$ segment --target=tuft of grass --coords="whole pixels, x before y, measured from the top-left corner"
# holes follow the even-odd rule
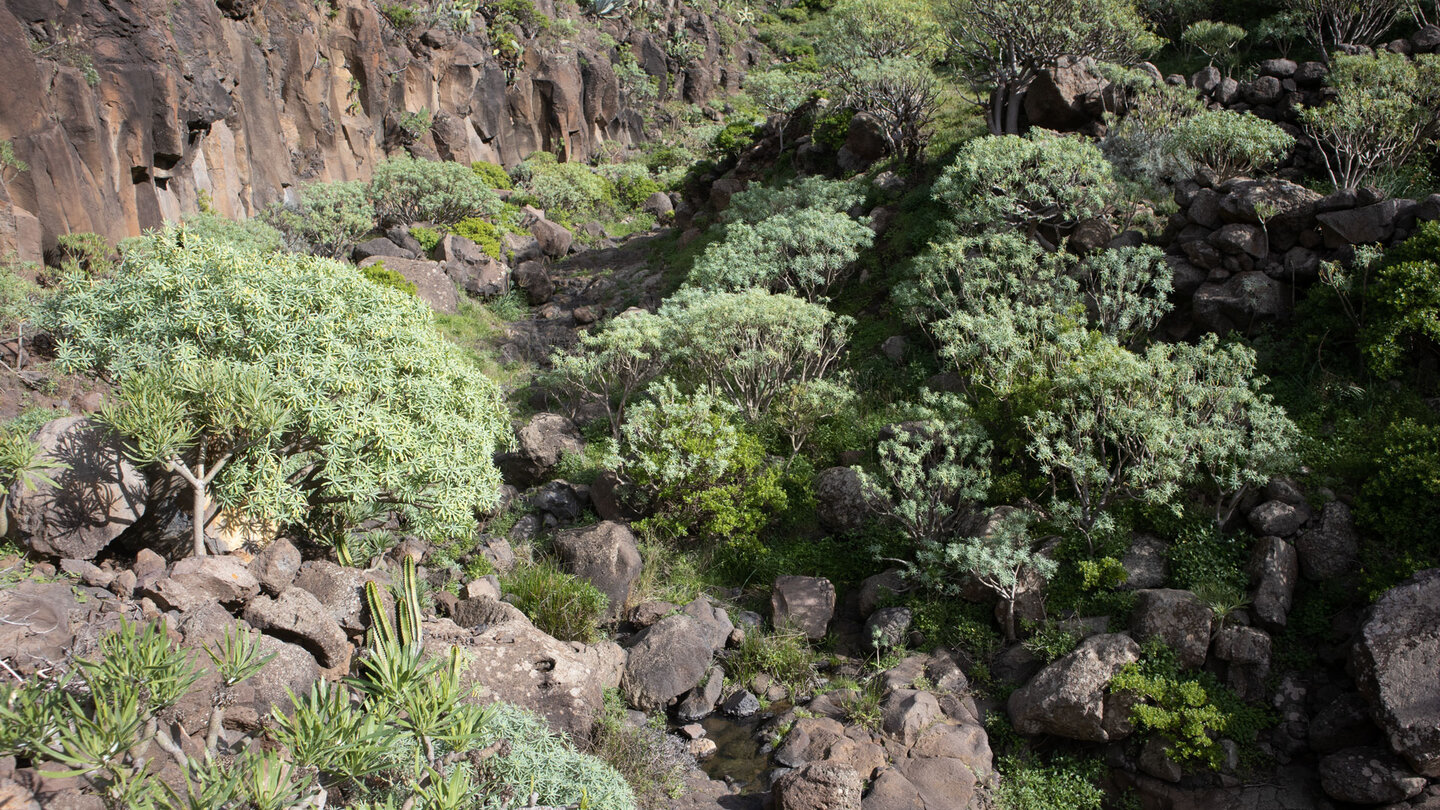
[[[748,631],[742,644],[725,655],[724,668],[731,679],[738,684],[747,684],[758,674],[767,674],[793,696],[809,693],[815,674],[817,656],[803,632],[788,628],[767,631]]]
[[[609,605],[608,597],[588,581],[564,572],[547,559],[531,565],[519,565],[501,579],[502,592],[514,595],[514,603],[539,629],[561,640],[592,643],[601,637],[599,626]]]

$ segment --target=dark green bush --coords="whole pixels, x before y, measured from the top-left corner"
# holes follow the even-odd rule
[[[502,232],[499,227],[483,219],[477,218],[468,218],[458,223],[453,230],[455,234],[471,240],[486,253],[494,258],[503,259],[501,237]]]
[[[410,227],[409,232],[412,237],[415,238],[425,252],[428,253],[433,250],[439,243],[443,237],[442,233],[436,229],[425,226],[415,225]]]
[[[719,154],[722,159],[736,156],[751,145],[759,133],[758,127],[750,121],[736,121],[728,124],[716,134],[712,142],[712,148]]]
[[[744,641],[737,647],[725,653],[723,665],[729,679],[735,684],[748,685],[756,675],[765,674],[795,695],[808,693],[815,671],[816,655],[803,632],[789,628],[780,628],[768,631],[754,630],[746,632]]]
[[[816,118],[812,132],[813,142],[831,151],[838,151],[845,143],[848,136],[849,128],[855,113],[854,109],[843,108]]]
[[[80,271],[93,277],[104,277],[113,269],[115,252],[107,240],[99,234],[88,232],[80,232],[60,235],[57,239],[56,257],[62,266],[71,264]]]
[[[1419,349],[1434,353],[1440,345],[1440,221],[1421,224],[1415,235],[1386,253],[1365,292],[1365,327],[1362,333],[1362,347],[1372,372],[1381,377],[1397,376],[1401,367],[1401,361]]]
[[[541,561],[531,565],[519,565],[501,579],[502,592],[513,595],[515,605],[541,630],[561,640],[591,643],[600,637],[599,626],[608,607],[608,598],[590,582],[562,571],[550,561]]]
[[[997,795],[999,810],[1099,810],[1102,806],[1106,794],[1098,785],[1106,776],[1106,769],[1102,760],[1095,758],[1085,759],[1059,754],[1046,758],[1027,754],[1001,757],[997,765],[1000,776],[1000,786]]]

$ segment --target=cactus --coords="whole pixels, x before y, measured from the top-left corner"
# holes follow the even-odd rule
[[[420,644],[423,637],[421,622],[418,576],[414,559],[407,556],[402,565],[400,586],[392,589],[395,595],[398,634],[383,603],[379,586],[374,581],[365,583],[365,596],[372,620],[371,633],[369,639],[372,647],[378,644],[395,643],[405,646]]]

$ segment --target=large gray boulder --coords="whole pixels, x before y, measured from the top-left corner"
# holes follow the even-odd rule
[[[189,557],[179,561],[171,568],[170,577],[204,593],[217,602],[228,604],[241,604],[260,593],[260,583],[244,563],[234,556],[217,556]]]
[[[694,620],[701,635],[712,650],[717,652],[725,647],[734,629],[734,625],[725,609],[715,604],[706,596],[702,594],[683,608],[683,613]]]
[[[1320,581],[1344,574],[1353,568],[1358,554],[1358,536],[1349,507],[1337,501],[1325,504],[1319,516],[1295,540],[1301,572],[1308,579]]]
[[[536,628],[519,610],[504,602],[489,602],[490,614],[474,618],[484,629],[478,633],[445,620],[424,623],[425,648],[430,655],[446,655],[453,646],[463,662],[462,688],[480,687],[482,700],[511,703],[544,716],[554,730],[565,733],[578,740],[587,738],[602,710],[604,689],[618,687],[625,654],[619,646],[609,641],[594,645],[559,641]]]
[[[1126,634],[1101,634],[1086,639],[1075,650],[1041,670],[1028,684],[1011,694],[1007,708],[1016,730],[1024,734],[1046,734],[1084,741],[1103,742],[1116,737],[1106,724],[1106,690],[1110,681],[1125,665],[1139,660],[1140,646]]]
[[[1183,666],[1193,668],[1203,665],[1210,643],[1210,636],[1213,619],[1212,611],[1190,591],[1171,589],[1150,589],[1136,591],[1136,602],[1129,627],[1137,640],[1144,641],[1153,638],[1160,639],[1176,652],[1178,661]]]
[[[1390,747],[1406,759],[1415,770],[1427,777],[1440,778],[1440,667],[1440,569],[1428,569],[1382,595],[1369,610],[1352,653],[1351,665],[1362,694],[1369,700],[1374,717],[1388,736]]]
[[[538,413],[516,432],[516,450],[500,455],[497,461],[507,480],[519,487],[529,487],[545,479],[566,454],[578,454],[583,452],[585,444],[578,429],[570,419],[554,413]]]
[[[682,613],[664,618],[633,636],[628,647],[628,656],[620,685],[621,690],[630,705],[647,712],[665,709],[672,701],[691,690],[701,682],[710,666],[712,650],[701,628],[693,618]]]
[[[815,475],[814,490],[817,507],[817,516],[823,526],[833,532],[840,533],[855,532],[862,528],[869,516],[869,509],[858,472],[848,467],[830,467]]]
[[[850,766],[827,761],[809,763],[780,777],[773,789],[776,810],[862,810],[861,797],[863,784],[859,774]]]
[[[1249,572],[1252,589],[1251,612],[1258,624],[1265,629],[1275,632],[1285,627],[1293,599],[1294,590],[1300,575],[1299,558],[1293,545],[1277,537],[1262,537],[1256,542],[1249,565]]]
[[[606,521],[595,525],[562,531],[555,538],[553,546],[560,563],[566,571],[589,581],[608,597],[609,603],[605,616],[607,621],[612,621],[622,616],[630,599],[632,587],[641,574],[642,562],[635,536],[625,524]]]
[[[812,640],[818,640],[825,636],[830,621],[834,614],[836,595],[834,587],[827,579],[806,576],[786,575],[777,578],[772,591],[772,622],[776,627],[793,626],[801,630]]]
[[[84,417],[65,417],[44,424],[32,438],[40,447],[39,465],[56,464],[45,473],[55,484],[36,479],[31,487],[17,481],[10,489],[6,507],[10,532],[24,546],[40,554],[80,560],[92,559],[144,515],[149,491],[147,481],[125,457],[121,440]]]
[[[1327,795],[1339,801],[1355,804],[1374,805],[1402,802],[1419,794],[1426,787],[1426,780],[1412,771],[1388,750],[1371,747],[1356,747],[1337,752],[1321,759],[1318,766],[1321,784]]]
[[[364,587],[366,582],[375,581],[383,585],[388,584],[385,573],[376,571],[365,571],[340,565],[327,560],[315,560],[304,564],[293,583],[296,587],[311,593],[347,633],[358,634],[367,629]]]
[[[545,219],[539,219],[530,225],[530,231],[539,244],[541,251],[547,256],[553,258],[562,258],[568,253],[574,240],[573,234],[563,226]]]
[[[339,624],[314,595],[302,589],[292,586],[273,599],[267,596],[260,596],[250,601],[242,616],[250,625],[280,639],[300,645],[313,654],[322,666],[343,673],[348,671],[353,650],[346,635]]]
[[[458,297],[454,283],[444,271],[443,265],[435,261],[390,257],[372,256],[359,263],[362,269],[380,263],[386,268],[397,272],[417,288],[416,295],[435,311],[444,314],[455,314],[458,310]]]

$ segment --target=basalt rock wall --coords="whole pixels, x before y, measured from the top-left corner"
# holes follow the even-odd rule
[[[575,161],[646,138],[645,117],[631,104],[613,66],[633,59],[657,83],[662,97],[695,102],[737,88],[751,49],[722,46],[714,20],[691,10],[636,28],[628,19],[596,20],[553,0],[539,0],[539,13],[575,22],[520,34],[525,55],[508,66],[501,64],[481,13],[465,36],[439,29],[397,31],[369,0],[25,0],[0,0],[0,140],[9,140],[28,170],[7,167],[0,177],[0,251],[33,261],[66,232],[94,231],[116,241],[207,206],[229,217],[249,217],[302,182],[367,179],[376,161],[403,149],[424,157],[513,164],[541,148]],[[432,129],[413,138],[400,124],[403,113],[431,112]],[[665,52],[668,41],[691,41],[684,64]]]

